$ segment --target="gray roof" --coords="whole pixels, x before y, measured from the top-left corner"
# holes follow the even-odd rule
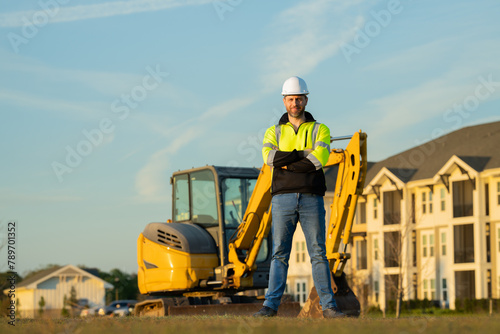
[[[17,286],[18,287],[26,287],[35,282],[48,276],[64,267],[69,267],[60,274],[78,274],[80,273],[69,266],[71,265],[67,265],[65,266],[55,266],[55,267],[44,270],[43,270],[28,278],[21,281]],[[96,269],[81,269],[89,274],[98,277],[99,279],[98,270]]]
[[[385,167],[404,182],[433,178],[436,174],[448,161],[453,155],[457,156],[474,169],[479,172],[486,170],[500,167],[500,121],[478,125],[466,127],[450,133],[383,160],[374,164],[368,171],[365,186]]]
[[[46,276],[47,276],[60,269],[61,269],[61,266],[57,266],[52,268],[41,271],[34,275],[28,278],[21,281],[17,286],[18,287],[24,287],[30,285],[30,284],[39,280]]]

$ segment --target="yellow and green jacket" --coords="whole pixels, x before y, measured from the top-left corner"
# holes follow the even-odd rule
[[[326,125],[316,122],[311,113],[305,112],[306,121],[301,124],[296,132],[293,126],[289,121],[287,112],[282,116],[278,124],[267,129],[264,138],[262,151],[264,163],[270,166],[273,170],[271,191],[272,195],[283,193],[310,193],[324,196],[326,189],[326,184],[323,169],[328,160],[330,152],[330,131]],[[313,150],[308,154],[304,153],[307,148]]]

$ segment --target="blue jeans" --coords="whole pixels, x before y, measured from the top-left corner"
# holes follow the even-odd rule
[[[334,297],[331,285],[331,279],[328,261],[326,257],[325,240],[326,234],[324,200],[322,196],[312,194],[292,193],[273,195],[272,202],[272,220],[273,254],[270,271],[268,290],[265,297],[264,305],[278,311],[282,296],[286,287],[286,282],[293,236],[298,221],[300,221],[305,237],[309,255],[311,259],[313,280],[320,299],[320,304],[323,310],[337,306]]]

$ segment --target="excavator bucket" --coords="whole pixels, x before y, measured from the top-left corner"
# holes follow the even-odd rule
[[[349,317],[358,317],[360,314],[360,304],[354,293],[348,285],[344,273],[339,277],[333,276],[335,285],[337,286],[337,290],[335,293],[335,300],[339,309]],[[322,318],[323,316],[321,307],[319,303],[319,297],[315,285],[311,290],[308,298],[301,311],[298,316],[300,318]]]

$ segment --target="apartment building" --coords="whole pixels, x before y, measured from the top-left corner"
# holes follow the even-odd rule
[[[359,199],[352,241],[348,249],[353,255],[347,269],[354,289],[363,305],[378,305],[384,309],[388,300],[395,300],[399,290],[405,299],[430,299],[443,307],[455,308],[455,298],[500,298],[500,121],[460,129],[369,166],[363,195]],[[298,287],[299,279],[306,283],[305,288],[312,288],[312,278],[307,278],[306,266],[296,266],[292,260],[289,281],[289,292],[298,296],[305,286]],[[301,249],[304,236],[297,232],[292,257],[302,261]],[[329,198],[330,192],[325,198],[325,206],[329,208]],[[310,266],[306,251],[305,261]]]

